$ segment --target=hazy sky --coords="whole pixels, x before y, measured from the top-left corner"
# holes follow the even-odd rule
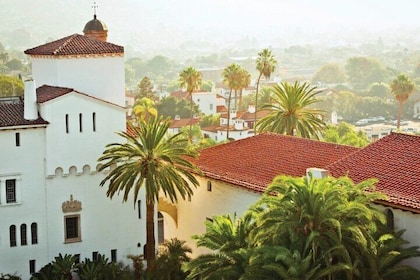
[[[224,40],[248,37],[254,38],[264,45],[269,44],[271,38],[294,35],[293,40],[306,38],[299,38],[301,31],[303,36],[322,34],[330,35],[334,32],[354,32],[365,33],[373,30],[383,32],[393,31],[407,28],[420,30],[420,0],[222,0],[97,0],[97,16],[108,25],[110,41],[126,45],[131,44],[146,48],[175,44],[186,40],[205,41],[213,40],[219,44]],[[0,30],[4,22],[10,24],[8,18],[14,16],[14,28],[30,28],[52,38],[60,38],[71,33],[82,33],[84,24],[92,18],[94,1],[84,0],[0,0]],[[48,33],[48,29],[56,27],[54,31]],[[382,34],[375,34],[375,40]]]

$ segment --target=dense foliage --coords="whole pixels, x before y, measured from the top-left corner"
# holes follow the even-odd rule
[[[194,237],[197,241],[197,245],[211,249],[211,253],[200,255],[184,266],[190,273],[187,279],[257,279],[313,280],[344,279],[416,279],[420,272],[408,266],[404,266],[401,262],[406,259],[420,256],[419,247],[408,247],[400,232],[394,232],[383,213],[373,205],[373,201],[388,199],[374,190],[374,180],[369,180],[356,184],[346,177],[336,179],[330,177],[322,179],[304,178],[294,178],[286,176],[277,176],[268,188],[265,195],[240,218],[233,217],[229,215],[213,217],[213,221],[206,221],[206,233]]]

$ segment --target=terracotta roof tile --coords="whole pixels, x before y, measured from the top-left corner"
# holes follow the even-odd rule
[[[307,168],[315,167],[322,168],[358,150],[358,148],[313,140],[275,134],[262,134],[255,136],[212,147],[202,150],[198,159],[192,160],[203,172],[206,177],[215,179],[246,188],[254,191],[263,192],[268,184],[271,183],[275,176],[282,174],[294,176],[305,176]]]
[[[74,89],[70,88],[60,87],[50,86],[44,85],[36,89],[37,95],[37,102],[39,103],[43,103],[56,98],[64,95],[74,91]]]
[[[0,103],[0,127],[24,126],[39,125],[45,125],[50,124],[39,116],[36,120],[31,121],[24,119],[24,106],[23,102],[5,103]]]
[[[124,47],[116,45],[108,42],[104,42],[87,36],[76,34],[74,34],[52,42],[50,42],[27,50],[23,53],[30,55],[62,56],[81,55],[109,54],[120,54],[124,53]]]
[[[180,128],[188,126],[192,123],[192,125],[197,124],[200,120],[200,118],[182,118],[184,119],[179,119],[171,120],[171,123],[170,128]]]
[[[377,184],[377,190],[382,192],[388,195],[391,203],[405,209],[410,208],[415,211],[420,213],[420,136],[411,135],[396,133],[391,134],[348,156],[326,167],[334,177],[342,176],[347,174],[355,183],[371,178],[376,178],[379,180]]]

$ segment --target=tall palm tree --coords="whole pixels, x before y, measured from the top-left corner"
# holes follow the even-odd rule
[[[227,131],[226,140],[229,140],[230,124],[230,117],[231,101],[232,91],[235,90],[235,93],[241,86],[241,76],[242,68],[237,64],[235,63],[230,65],[224,69],[222,75],[224,84],[228,86],[229,88],[228,104],[227,121]]]
[[[200,89],[202,82],[202,73],[198,71],[193,67],[188,67],[180,72],[179,75],[179,80],[181,87],[182,88],[186,88],[187,91],[190,98],[190,129],[189,138],[191,143],[192,137],[191,131],[192,129],[193,107],[193,101],[192,94],[194,90],[196,90]]]
[[[155,204],[162,193],[173,202],[177,201],[179,195],[184,199],[193,195],[192,186],[198,186],[198,180],[190,173],[200,171],[183,156],[193,156],[193,152],[185,148],[186,139],[177,134],[166,138],[167,131],[170,125],[169,119],[164,120],[160,118],[154,118],[148,122],[139,122],[138,126],[129,125],[133,132],[133,136],[123,132],[118,133],[127,143],[109,143],[98,161],[103,162],[99,169],[100,171],[115,166],[100,183],[100,187],[108,184],[107,196],[112,199],[114,195],[123,192],[123,202],[127,201],[131,191],[133,191],[134,204],[136,202],[140,189],[145,187],[146,197],[146,222],[147,240],[146,246],[147,270],[151,273],[155,268],[155,237],[154,232]]]
[[[404,104],[413,93],[415,89],[415,85],[413,81],[408,78],[405,74],[399,74],[396,79],[393,80],[390,85],[391,91],[398,102],[399,104],[398,112],[397,125],[397,129],[401,128],[400,127],[401,116],[403,111],[403,106]]]
[[[310,107],[319,101],[315,97],[319,93],[315,91],[316,87],[313,87],[306,83],[301,84],[297,81],[293,84],[283,82],[270,88],[272,95],[272,104],[266,104],[261,108],[270,110],[272,112],[257,123],[259,132],[265,132],[265,131],[289,135],[295,135],[305,138],[314,138],[319,139],[319,132],[327,126],[322,119],[324,111]]]
[[[267,79],[269,79],[271,75],[275,70],[276,65],[277,61],[272,53],[269,49],[263,49],[262,51],[258,53],[258,56],[256,62],[256,69],[258,70],[259,74],[256,85],[255,109],[254,118],[254,130],[255,134],[257,133],[256,126],[257,120],[258,100],[259,86],[261,77],[263,76]]]
[[[242,104],[242,100],[243,90],[247,88],[250,85],[251,81],[251,76],[249,72],[246,69],[242,68],[240,74],[240,78],[241,78],[240,82],[239,95],[239,102],[237,107],[235,107],[239,110],[241,110]]]

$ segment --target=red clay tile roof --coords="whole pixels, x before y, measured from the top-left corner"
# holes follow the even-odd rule
[[[171,92],[170,95],[172,97],[179,99],[184,99],[189,98],[189,95],[187,91],[178,90],[178,91]]]
[[[358,148],[313,140],[276,134],[261,134],[259,135],[204,149],[200,153],[199,159],[190,160],[194,163],[201,169],[206,177],[243,187],[253,191],[263,192],[268,184],[271,183],[275,176],[281,174],[295,176],[305,176],[307,168],[315,167],[322,168],[358,150]]]
[[[39,103],[43,103],[56,98],[74,91],[72,88],[58,87],[44,85],[36,89],[37,95],[37,102]]]
[[[409,135],[397,133],[391,133],[391,134],[348,156],[332,164],[327,167],[333,177],[338,177],[346,174],[356,183],[371,178],[376,178],[380,181],[378,181],[376,190],[387,194],[393,207],[397,207],[415,212],[420,212],[420,136]]]
[[[216,112],[219,113],[227,112],[227,107],[224,105],[219,105],[217,106],[216,107]]]
[[[52,86],[44,85],[36,89],[37,95],[37,102],[39,103],[43,103],[56,98],[67,94],[72,92],[89,97],[112,105],[115,106],[122,107],[118,105],[99,98],[80,92],[71,88]]]
[[[209,126],[201,128],[202,131],[214,132],[215,133],[219,131],[227,131],[227,125],[222,126],[212,125],[213,126]],[[245,131],[250,129],[246,127],[245,127],[241,129],[236,129],[234,125],[229,125],[230,129],[230,131]]]
[[[0,103],[0,127],[24,126],[39,125],[46,125],[50,123],[39,117],[35,120],[29,121],[24,118],[24,106],[23,102],[18,102],[14,103]]]
[[[191,124],[193,125],[199,122],[200,120],[200,118],[182,118],[184,119],[172,120],[171,119],[171,123],[170,128],[180,128],[188,126]]]
[[[254,118],[255,114],[248,111],[240,111],[242,112],[238,112],[237,115],[236,119],[240,119],[246,121],[254,121]],[[257,112],[257,120],[258,120],[265,117],[266,116],[272,112],[269,110],[260,110],[258,111]]]
[[[26,50],[24,53],[30,55],[62,56],[81,55],[109,54],[120,54],[124,53],[124,48],[120,46],[110,43],[101,41],[87,36],[76,34],[71,35],[55,41]]]

